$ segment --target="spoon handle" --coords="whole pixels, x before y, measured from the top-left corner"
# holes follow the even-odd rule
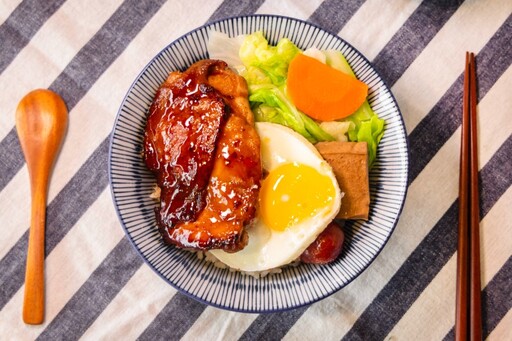
[[[28,245],[25,281],[25,287],[23,307],[23,319],[26,324],[41,324],[44,319],[44,267],[45,245],[46,196],[46,183],[39,183],[34,189],[32,196],[31,223]]]

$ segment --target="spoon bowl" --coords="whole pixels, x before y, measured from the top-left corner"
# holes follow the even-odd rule
[[[19,102],[16,113],[16,127],[21,147],[26,161],[30,179],[31,191],[31,222],[27,255],[25,279],[25,288],[23,308],[23,321],[28,324],[41,324],[44,319],[44,278],[45,234],[47,191],[50,175],[65,134],[68,120],[68,112],[65,104],[61,97],[50,90],[38,89],[29,93]]]

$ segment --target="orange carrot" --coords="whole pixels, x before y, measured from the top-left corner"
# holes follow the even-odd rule
[[[287,86],[288,93],[297,108],[312,118],[322,121],[331,121],[349,116],[353,113],[362,105],[366,98],[368,93],[368,86],[364,83],[354,78],[328,66],[313,58],[302,54],[298,54],[291,62],[288,69]]]

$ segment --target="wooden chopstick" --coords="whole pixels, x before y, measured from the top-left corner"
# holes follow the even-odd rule
[[[477,135],[477,98],[475,56],[471,52],[470,57],[470,138],[471,145],[470,148],[470,180],[471,184],[470,191],[470,240],[471,238],[470,248],[470,340],[482,340],[481,295],[480,256],[480,245],[479,222],[480,219],[479,208],[478,156]]]
[[[482,340],[481,297],[479,228],[479,199],[478,176],[477,127],[476,106],[477,100],[475,58],[474,54],[467,52],[464,82],[460,166],[459,189],[459,216],[457,262],[456,311],[455,336],[457,340]]]
[[[467,283],[469,278],[468,263],[468,251],[469,247],[467,241],[469,240],[468,219],[467,211],[468,203],[468,186],[469,172],[468,168],[469,162],[469,74],[469,54],[466,52],[466,61],[464,81],[462,122],[461,131],[460,165],[459,184],[459,215],[457,257],[456,290],[456,311],[455,332],[456,340],[461,341],[467,340],[468,336],[468,305],[469,296]]]

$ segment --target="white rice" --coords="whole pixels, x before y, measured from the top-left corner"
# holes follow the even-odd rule
[[[230,272],[234,272],[238,271],[243,274],[251,276],[257,279],[265,277],[265,276],[280,273],[282,272],[282,267],[278,268],[275,268],[263,271],[247,272],[249,271],[242,271],[230,267],[216,258],[213,254],[207,251],[192,251],[195,252],[198,259],[213,263],[215,267],[222,269],[229,269]],[[285,266],[291,266],[295,267],[299,265],[301,261],[297,260]]]

